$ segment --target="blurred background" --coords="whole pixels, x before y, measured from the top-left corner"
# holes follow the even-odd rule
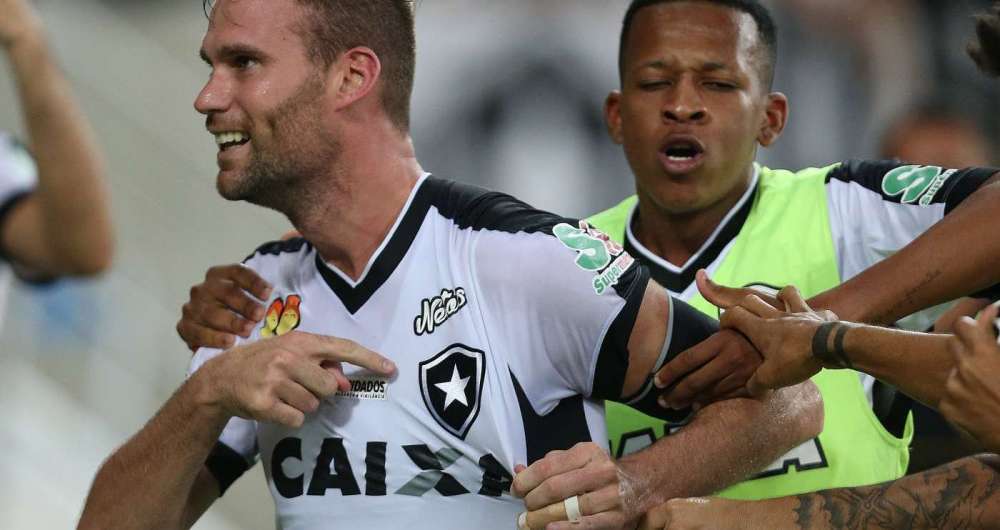
[[[282,217],[252,206],[226,203],[214,193],[215,146],[191,104],[209,72],[196,55],[207,23],[197,0],[46,0],[37,3],[58,56],[108,158],[119,252],[112,272],[98,282],[62,282],[44,289],[20,286],[8,302],[0,345],[0,528],[73,528],[92,478],[101,460],[143,424],[183,378],[190,354],[173,331],[180,308],[209,265],[241,260],[262,242],[276,238],[290,227]],[[504,190],[546,209],[581,217],[616,203],[631,192],[632,180],[620,150],[605,137],[601,109],[607,91],[617,86],[617,40],[627,0],[418,0],[418,70],[413,109],[414,137],[423,166],[437,175]],[[821,166],[848,158],[894,157],[949,166],[996,164],[999,86],[977,74],[963,47],[972,35],[972,15],[990,5],[984,0],[772,0],[781,40],[776,87],[791,97],[791,123],[776,147],[759,155],[762,162],[773,167]],[[274,529],[272,504],[258,465],[252,475],[240,481],[197,527],[204,529]],[[23,132],[9,72],[0,69],[0,129]]]

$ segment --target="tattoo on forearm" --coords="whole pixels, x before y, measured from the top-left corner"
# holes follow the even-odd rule
[[[812,339],[812,352],[825,366],[832,367],[853,369],[853,364],[847,355],[844,346],[844,338],[849,329],[849,327],[840,322],[827,322],[818,327]],[[829,338],[833,334],[832,348]]]
[[[925,305],[924,301],[919,299],[917,295],[924,291],[926,287],[936,281],[938,277],[942,275],[943,271],[939,269],[937,270],[929,271],[919,283],[905,292],[901,298],[894,304],[881,313],[871,315],[868,321],[875,323],[887,325],[892,323],[896,319],[911,313],[924,307]]]
[[[900,528],[956,530],[961,529],[996,528],[1000,523],[1000,474],[996,467],[995,454],[962,459],[930,471],[902,478],[897,481],[874,486],[831,490],[797,496],[794,512],[797,529],[835,528],[840,529],[896,529]]]

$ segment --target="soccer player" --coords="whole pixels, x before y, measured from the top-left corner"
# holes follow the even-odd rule
[[[41,281],[64,275],[91,276],[109,268],[113,250],[113,236],[101,160],[86,122],[73,100],[69,86],[56,66],[45,39],[42,23],[25,0],[0,0],[0,45],[12,68],[28,134],[28,148],[9,135],[0,131],[0,290],[5,292],[14,274],[26,280]]]
[[[724,324],[740,330],[753,340],[766,359],[751,379],[750,386],[777,387],[806,378],[823,366],[836,369],[851,366],[868,371],[894,383],[909,394],[940,410],[949,420],[971,432],[990,451],[1000,451],[1000,385],[995,374],[1000,373],[1000,347],[997,343],[997,317],[1000,307],[994,304],[980,313],[976,320],[964,316],[955,323],[955,336],[927,335],[837,321],[833,313],[812,310],[793,287],[782,290],[781,299],[790,313],[779,312],[757,297],[717,287],[702,276],[698,285],[708,298],[729,309],[723,317]],[[641,530],[712,528],[722,530],[751,526],[776,529],[893,528],[994,528],[1000,520],[1000,459],[994,454],[964,458],[922,473],[879,485],[829,490],[755,502],[745,502],[722,499],[676,499],[651,510],[640,526]],[[1000,75],[1000,2],[991,11],[977,18],[977,42],[970,46],[970,54],[985,74]]]
[[[779,138],[789,109],[786,96],[771,91],[776,46],[773,24],[765,8],[749,0],[635,0],[627,11],[621,44],[622,88],[609,96],[606,109],[610,135],[623,146],[636,177],[638,195],[590,220],[650,268],[655,279],[679,297],[713,316],[717,310],[697,294],[693,275],[703,266],[725,284],[799,285],[816,307],[826,307],[856,320],[889,323],[935,304],[991,286],[991,261],[1000,252],[991,234],[992,206],[1000,196],[994,169],[953,170],[885,162],[851,162],[795,173],[767,169],[753,163],[757,147],[771,145]],[[903,476],[908,460],[909,426],[896,437],[885,429],[873,412],[872,378],[847,371],[827,371],[814,378],[824,395],[825,429],[821,435],[778,459],[761,475],[727,490],[724,495],[742,498],[762,498],[832,487],[870,484]],[[757,365],[744,363],[735,349],[722,348],[723,333],[666,364],[659,385],[672,388],[665,398],[675,408],[740,392]],[[195,289],[208,299],[189,302],[179,328],[188,342],[226,340],[218,331],[251,326],[227,307],[252,318],[252,304],[237,287],[249,288],[249,279],[207,282]],[[615,455],[623,456],[650,445],[670,428],[666,423],[613,403],[608,405],[610,434]],[[550,472],[540,475],[532,470],[521,485],[528,490],[550,479],[547,495],[528,496],[530,510],[540,509],[547,502],[574,494],[583,482],[560,475],[567,471],[591,479],[572,462],[587,460],[570,451],[543,462]],[[915,327],[926,328],[929,318]]]
[[[694,273],[704,267],[722,285],[797,285],[815,306],[861,322],[890,323],[924,308],[991,286],[996,280],[992,265],[1000,251],[990,228],[993,207],[1000,198],[996,170],[926,167],[890,162],[853,161],[796,172],[769,169],[753,162],[757,148],[777,142],[789,111],[788,99],[771,88],[776,50],[774,25],[764,7],[750,0],[634,0],[625,17],[620,50],[621,88],[607,99],[606,116],[612,139],[622,144],[636,179],[637,195],[589,220],[649,267],[654,278],[675,295],[713,316],[718,310],[697,293]],[[873,412],[872,378],[844,370],[820,372],[813,378],[825,398],[825,427],[820,436],[776,461],[764,474],[722,493],[736,498],[762,498],[832,487],[877,483],[902,476],[907,467],[910,425],[897,437],[886,430]],[[658,386],[673,387],[664,398],[676,408],[743,386],[754,366],[736,367],[707,343],[670,362],[658,376]],[[609,435],[620,455],[647,442],[650,429],[662,435],[664,424],[618,404],[608,404]],[[914,326],[924,330],[933,320],[925,319]]]
[[[414,71],[413,12],[406,0],[219,0],[211,8],[201,54],[213,71],[195,103],[219,145],[217,188],[229,200],[244,200],[283,212],[303,237],[260,247],[245,263],[273,288],[263,320],[244,342],[224,352],[202,350],[194,357],[191,376],[142,430],[110,457],[97,474],[80,522],[80,528],[186,528],[260,456],[283,528],[510,528],[524,505],[508,494],[515,464],[533,462],[554,449],[586,454],[603,487],[600,495],[559,498],[559,505],[576,508],[591,527],[616,528],[633,522],[660,498],[624,505],[617,481],[673,497],[688,491],[713,491],[820,431],[821,407],[812,383],[759,400],[732,400],[706,407],[676,439],[615,463],[598,449],[605,436],[601,399],[620,399],[662,415],[651,389],[651,374],[666,360],[716,331],[714,322],[666,294],[622,248],[585,224],[533,209],[511,197],[427,176],[417,163],[408,131],[409,99]],[[684,466],[665,466],[688,456],[677,448],[707,447],[710,457],[687,458]],[[726,343],[756,355],[740,335],[732,333]]]

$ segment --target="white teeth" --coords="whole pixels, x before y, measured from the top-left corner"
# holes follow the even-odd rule
[[[242,132],[224,132],[215,134],[217,145],[221,146],[226,144],[242,142],[250,139],[249,136]]]
[[[689,160],[694,157],[669,156],[668,155],[668,159],[672,161],[685,161]]]

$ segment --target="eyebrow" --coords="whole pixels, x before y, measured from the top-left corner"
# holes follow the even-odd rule
[[[234,44],[232,45],[226,45],[221,47],[218,52],[218,56],[223,59],[244,55],[251,55],[259,58],[267,55],[259,49],[249,45],[243,44]],[[212,62],[204,48],[199,51],[200,59],[210,66],[212,66]]]
[[[709,61],[701,64],[698,70],[702,72],[712,72],[730,69],[727,65],[719,62]],[[659,59],[657,60],[650,61],[639,66],[639,69],[654,68],[652,69],[666,70],[670,69],[674,66],[663,60]]]

